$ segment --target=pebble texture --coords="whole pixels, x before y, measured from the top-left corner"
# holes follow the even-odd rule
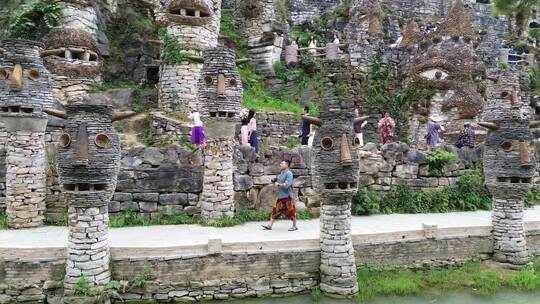
[[[347,296],[355,294],[358,290],[354,252],[351,236],[351,200],[357,189],[358,179],[358,156],[354,152],[352,144],[354,139],[353,122],[354,116],[352,99],[344,98],[338,98],[335,87],[335,83],[346,83],[351,80],[347,65],[340,61],[327,63],[328,75],[332,75],[326,85],[327,92],[320,111],[320,117],[322,124],[315,136],[313,147],[313,161],[312,168],[314,189],[321,198],[320,230],[320,241],[321,255],[320,268],[321,278],[320,289],[325,293],[338,296]]]
[[[528,264],[529,260],[523,222],[524,198],[532,187],[536,168],[536,157],[531,145],[533,137],[529,127],[530,115],[528,94],[521,94],[521,99],[512,101],[510,97],[515,92],[523,92],[520,88],[528,89],[529,82],[525,72],[513,68],[509,69],[492,71],[499,77],[497,83],[491,82],[487,89],[488,104],[484,113],[484,121],[496,124],[498,128],[489,130],[485,145],[483,161],[486,185],[493,196],[493,208],[492,215],[494,246],[494,260],[518,267]]]
[[[65,287],[68,293],[83,275],[92,283],[103,285],[109,282],[110,278],[109,261],[110,257],[107,234],[108,218],[108,204],[114,192],[120,161],[120,144],[118,136],[112,129],[112,106],[106,104],[101,95],[86,97],[80,102],[70,104],[66,107],[68,117],[64,134],[60,136],[58,147],[58,171],[68,206],[69,221],[68,258],[66,265]]]
[[[45,128],[47,119],[45,114],[41,111],[42,107],[52,105],[53,101],[51,90],[49,74],[45,68],[39,55],[41,45],[32,41],[20,40],[3,40],[2,46],[5,50],[0,61],[0,70],[4,76],[0,81],[0,116],[8,133],[6,145],[6,212],[8,216],[8,224],[10,228],[24,228],[42,226],[45,207],[46,161],[44,143]]]

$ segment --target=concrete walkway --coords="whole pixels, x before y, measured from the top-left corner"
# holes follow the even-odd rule
[[[253,222],[240,226],[221,228],[205,227],[193,225],[131,227],[110,229],[109,237],[111,249],[114,255],[126,255],[134,256],[159,253],[163,255],[192,254],[203,254],[207,252],[209,239],[221,242],[224,251],[269,250],[299,248],[318,248],[319,219],[299,221],[299,231],[289,232],[290,221],[278,221],[272,231],[262,230],[260,222]],[[437,225],[438,236],[489,234],[491,229],[491,214],[488,210],[487,211],[461,212],[438,214],[401,214],[352,217],[352,234],[354,243],[373,242],[381,242],[407,239],[424,238],[423,224]],[[67,227],[48,227],[19,230],[0,230],[0,257],[16,252],[25,251],[32,256],[40,254],[48,254],[52,255],[63,254],[67,245]],[[526,230],[540,229],[540,206],[525,210]]]

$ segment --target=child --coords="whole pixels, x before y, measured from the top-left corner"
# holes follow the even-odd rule
[[[201,119],[200,118],[200,113],[198,112],[194,112],[189,115],[190,118],[194,120],[194,125],[192,126],[191,143],[195,145],[199,148],[204,147],[204,143],[205,139],[203,123]]]

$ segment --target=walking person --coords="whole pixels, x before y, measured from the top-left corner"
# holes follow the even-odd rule
[[[257,129],[256,116],[256,112],[254,109],[250,109],[247,117],[248,123],[249,138],[249,142],[251,146],[255,151],[258,157],[259,150],[258,139]]]
[[[443,126],[441,125],[441,121],[443,120],[438,114],[434,114],[429,117],[429,121],[427,127],[427,132],[426,139],[428,151],[429,154],[431,152],[433,148],[437,147],[439,145],[440,139],[439,133],[445,130]]]
[[[459,132],[457,139],[456,144],[455,144],[457,148],[467,147],[472,148],[474,148],[475,137],[475,133],[473,129],[471,127],[470,123],[465,123],[464,125],[464,129]]]
[[[241,145],[249,145],[249,130],[248,123],[249,125],[248,115],[248,111],[245,109],[241,109],[241,128],[240,139]]]
[[[189,118],[193,119],[194,123],[192,127],[191,136],[191,143],[195,145],[199,148],[204,147],[205,140],[204,127],[202,120],[200,118],[200,113],[198,112],[194,112],[189,115]]]
[[[356,138],[358,142],[358,147],[362,148],[364,146],[363,135],[364,127],[365,127],[367,123],[367,119],[366,121],[355,123],[353,124],[353,128],[356,135]],[[359,110],[357,109],[354,110],[355,116],[356,117],[360,117]]]
[[[393,143],[394,141],[394,130],[396,125],[394,120],[390,115],[389,111],[385,111],[383,115],[383,117],[378,123],[378,127],[380,130],[380,142],[381,146],[389,143]]]
[[[298,231],[296,215],[296,209],[293,197],[293,174],[289,169],[290,161],[283,160],[280,164],[281,174],[273,181],[275,186],[279,187],[278,198],[274,205],[269,223],[261,226],[267,230],[272,230],[273,223],[282,215],[283,215],[291,219],[293,224],[289,231]]]
[[[309,139],[313,131],[313,125],[306,119],[304,119],[302,123],[302,132],[300,136],[301,140],[301,145],[308,145]],[[309,116],[309,110],[310,110],[308,106],[304,106],[304,111],[303,116],[305,116],[305,117]]]

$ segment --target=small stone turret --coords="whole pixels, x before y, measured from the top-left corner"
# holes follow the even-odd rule
[[[8,134],[6,145],[6,212],[8,216],[8,227],[13,228],[28,228],[42,225],[45,208],[45,194],[47,159],[46,161],[44,138],[48,118],[41,108],[52,106],[53,102],[49,73],[45,68],[39,55],[42,45],[32,41],[11,39],[2,41],[0,48],[0,117]]]

